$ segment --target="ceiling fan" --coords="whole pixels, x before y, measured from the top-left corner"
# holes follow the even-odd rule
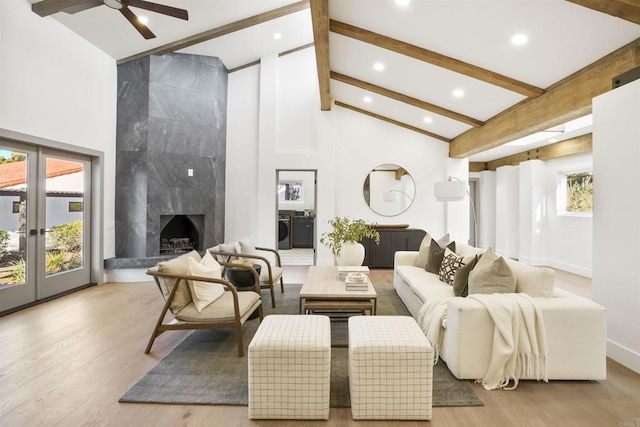
[[[188,11],[183,9],[168,6],[144,0],[44,0],[39,2],[32,4],[32,11],[41,16],[46,16],[61,11],[72,14],[84,10],[103,4],[113,9],[119,10],[122,15],[128,20],[145,39],[156,38],[155,34],[143,23],[139,19],[129,8],[129,6],[139,8],[184,20],[188,20]]]

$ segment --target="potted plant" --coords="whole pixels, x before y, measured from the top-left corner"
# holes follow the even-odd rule
[[[359,219],[352,220],[347,217],[337,217],[327,221],[332,227],[332,231],[323,233],[319,241],[330,249],[335,257],[338,265],[362,265],[365,253],[364,247],[360,242],[365,238],[372,238],[378,245],[380,240],[379,232],[373,228],[363,220]]]

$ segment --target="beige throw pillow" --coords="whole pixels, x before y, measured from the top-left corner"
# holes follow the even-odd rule
[[[546,267],[535,267],[516,261],[509,261],[509,265],[516,276],[516,293],[526,293],[533,297],[544,297],[549,298],[553,297],[555,284],[555,271]]]
[[[194,250],[188,253],[172,259],[158,263],[158,272],[179,275],[186,275],[189,267],[189,259],[193,259],[200,263],[201,258],[198,252]],[[171,304],[171,310],[174,314],[190,303],[192,301],[192,297],[188,285],[185,280],[180,280],[179,284]],[[167,294],[171,293],[176,281],[173,279],[165,279],[164,282]]]
[[[426,266],[428,259],[430,243],[431,243],[431,237],[428,232],[424,237],[419,247],[419,251],[416,260],[415,266],[420,267],[424,269]]]
[[[189,287],[196,310],[200,313],[206,307],[224,294],[225,290],[223,284],[193,280],[189,280]],[[204,263],[200,263],[191,258],[188,260],[189,264],[188,275],[197,276],[209,278],[221,279],[222,269],[220,265],[211,257]]]
[[[230,243],[222,243],[215,246],[207,250],[207,252],[210,250],[215,252],[236,253],[236,242],[232,242]],[[227,262],[228,256],[224,255],[215,255],[215,259],[219,262]],[[237,258],[235,257],[230,257],[229,261]]]
[[[504,258],[495,254],[491,248],[488,248],[479,260],[469,275],[468,294],[513,293],[516,291],[516,277]]]
[[[245,237],[238,240],[236,244],[236,252],[243,255],[261,256],[260,252],[256,250],[255,246],[249,237]],[[267,267],[264,261],[258,259],[252,258],[246,258],[246,260],[252,262],[253,264],[257,264],[261,266],[261,269],[266,271]]]

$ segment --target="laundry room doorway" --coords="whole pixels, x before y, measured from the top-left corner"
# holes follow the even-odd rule
[[[316,255],[316,236],[317,170],[278,170],[276,194],[277,199],[277,233],[278,249],[283,265],[315,265]]]

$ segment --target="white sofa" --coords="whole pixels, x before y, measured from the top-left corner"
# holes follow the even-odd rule
[[[418,252],[399,251],[395,253],[394,268],[394,288],[416,321],[419,311],[426,302],[446,298],[452,298],[448,303],[443,337],[440,350],[440,358],[445,361],[452,374],[459,379],[480,379],[486,373],[490,358],[493,336],[493,322],[483,305],[471,298],[454,297],[453,287],[440,281],[437,275],[415,265]],[[593,302],[555,287],[553,298],[535,297],[534,301],[541,310],[544,322],[547,342],[547,372],[549,380],[602,380],[606,378],[606,329],[605,308]],[[518,262],[509,260],[517,279],[522,280],[522,275],[534,268]],[[482,251],[456,241],[456,253],[471,253]]]

